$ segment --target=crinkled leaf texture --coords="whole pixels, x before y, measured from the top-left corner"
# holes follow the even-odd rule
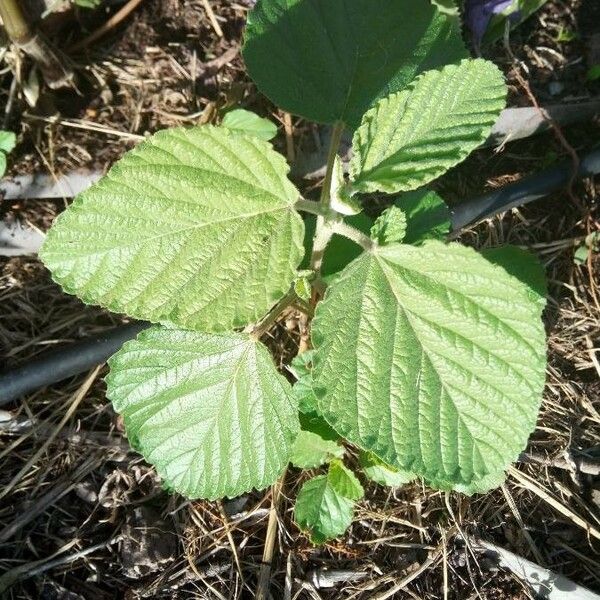
[[[294,514],[295,521],[300,528],[308,532],[312,542],[319,544],[342,535],[352,522],[355,502],[361,498],[364,492],[360,483],[353,473],[343,465],[341,461],[335,460],[330,465],[328,474],[315,477],[304,483],[297,496]]]
[[[214,499],[237,496],[254,488],[263,489],[276,481],[288,462],[293,444],[299,430],[297,406],[288,381],[278,373],[268,351],[262,344],[243,334],[206,334],[159,326],[154,326],[142,332],[137,339],[126,343],[120,351],[109,360],[110,372],[107,378],[107,394],[117,412],[123,416],[127,433],[132,444],[153,465],[168,487],[190,498]]]
[[[339,434],[365,450],[371,451],[388,464],[423,477],[431,486],[471,493],[493,488],[503,480],[505,468],[518,457],[535,425],[545,379],[545,335],[538,303],[522,283],[468,247],[428,240],[422,246],[394,245],[376,248],[355,260],[340,274],[318,307],[313,325],[313,379],[321,413]]]
[[[121,159],[99,183],[78,196],[72,206],[59,216],[48,235],[41,252],[42,259],[58,283],[87,302],[153,322],[168,321],[186,328],[208,331],[223,331],[257,321],[290,287],[302,257],[304,228],[301,217],[292,208],[299,194],[287,178],[288,168],[283,157],[275,152],[270,144],[252,136],[231,132],[225,128],[203,126],[189,129],[177,128],[159,132]]]
[[[502,73],[493,63],[480,59],[462,61],[459,65],[452,65],[423,74],[407,89],[382,99],[366,114],[353,139],[353,156],[350,166],[353,189],[362,192],[382,191],[389,193],[413,190],[433,180],[463,160],[486,139],[505,104],[507,90]]]
[[[370,237],[380,245],[388,245],[394,243],[399,243],[403,241],[406,235],[407,227],[407,220],[406,215],[403,210],[394,205],[386,209],[376,220],[370,231]]]
[[[332,123],[339,120],[354,128],[359,124],[362,116],[377,99],[404,88],[418,73],[468,57],[458,25],[440,13],[426,0],[259,0],[249,15],[243,54],[250,75],[262,92],[281,108],[317,122]]]

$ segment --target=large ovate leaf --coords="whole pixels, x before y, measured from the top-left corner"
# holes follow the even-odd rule
[[[319,544],[342,535],[352,522],[355,502],[363,497],[363,489],[354,474],[345,467],[341,461],[335,460],[330,465],[328,473],[314,478],[304,483],[297,496],[294,514],[294,518],[299,527],[308,532],[312,541]]]
[[[326,123],[341,121],[355,128],[365,111],[379,98],[403,88],[420,72],[457,61],[467,56],[458,26],[425,0],[259,0],[249,15],[243,54],[250,75],[262,92],[281,108],[314,121]]]
[[[502,73],[493,63],[480,59],[462,61],[459,65],[449,65],[441,69],[428,72],[421,76],[407,89],[382,99],[366,114],[353,139],[353,156],[350,167],[353,189],[362,192],[382,191],[389,193],[413,190],[436,178],[463,160],[486,139],[505,104],[507,90]]]
[[[58,217],[42,248],[41,257],[57,282],[84,301],[150,321],[167,321],[192,329],[222,331],[257,321],[290,287],[301,259],[304,227],[301,217],[292,208],[299,194],[286,177],[288,168],[283,157],[276,153],[269,144],[255,137],[231,132],[225,128],[204,126],[189,129],[179,128],[159,132],[121,159],[100,182],[78,196],[70,208]]]
[[[419,475],[436,488],[460,490],[469,493],[495,487],[503,478],[505,468],[519,455],[536,423],[545,377],[545,334],[538,303],[524,284],[471,249],[456,244],[446,245],[437,241],[426,241],[422,246],[396,245],[378,247],[355,260],[338,276],[319,305],[313,325],[313,382],[321,413],[340,435],[394,467]]]
[[[123,416],[127,433],[132,445],[153,465],[168,487],[190,498],[214,499],[237,496],[254,488],[262,489],[275,482],[288,462],[299,427],[297,406],[288,381],[278,373],[266,348],[259,342],[244,334],[207,334],[157,326],[141,332],[136,340],[128,342],[110,361],[110,373],[107,378],[107,395],[116,410]]]
[[[538,306],[541,314],[546,305],[547,285],[545,271],[543,266],[535,255],[528,251],[518,247],[509,245],[498,247],[485,249],[480,252],[488,261],[501,267],[509,274],[525,284],[532,299]]]

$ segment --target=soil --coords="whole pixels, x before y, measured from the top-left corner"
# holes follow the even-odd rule
[[[279,527],[271,580],[272,598],[320,598],[519,599],[533,596],[517,577],[496,567],[490,556],[474,546],[477,539],[489,541],[600,593],[600,503],[600,477],[582,472],[578,464],[600,460],[600,296],[597,253],[582,264],[574,263],[574,252],[599,225],[599,183],[588,179],[563,192],[489,220],[461,235],[462,242],[480,248],[511,242],[534,251],[547,269],[550,297],[545,316],[549,340],[548,377],[540,419],[527,451],[537,462],[519,462],[502,488],[484,495],[443,494],[416,483],[393,490],[370,484],[347,536],[316,549],[292,522],[293,499],[307,474],[289,470],[278,509]],[[5,407],[0,420],[0,490],[11,487],[11,493],[0,499],[0,583],[7,574],[15,578],[3,597],[14,599],[253,598],[262,559],[271,495],[268,491],[226,503],[191,502],[165,492],[151,469],[128,446],[120,421],[105,400],[102,368],[39,391]],[[10,157],[10,176],[41,171],[57,176],[76,168],[105,170],[142,137],[165,127],[213,122],[227,106],[241,104],[281,124],[276,147],[289,157],[313,138],[314,126],[293,117],[286,136],[285,116],[259,95],[245,74],[239,50],[250,0],[211,0],[223,36],[216,34],[201,0],[147,0],[108,35],[79,51],[67,50],[107,20],[119,7],[68,10],[47,27],[49,36],[70,54],[76,75],[77,90],[49,90],[42,85],[36,107],[28,106],[23,89],[31,79],[30,65],[8,50],[0,75],[0,102],[12,106],[5,125],[18,133],[18,146]],[[508,49],[501,41],[483,52],[507,73],[511,106],[581,101],[600,95],[600,82],[586,78],[600,37],[600,6],[596,0],[549,0],[542,10],[512,32]],[[36,257],[0,258],[0,355],[4,369],[25,363],[42,352],[112,327],[124,318],[84,305],[55,286]],[[573,148],[580,156],[598,143],[600,124],[598,120],[478,152],[435,184],[450,204],[475,196],[572,157]],[[0,201],[0,217],[9,214],[45,230],[71,199]],[[299,342],[299,319],[293,314],[266,337],[280,367],[288,363]],[[341,572],[346,579],[327,589],[317,585],[324,573]],[[21,83],[9,103],[14,72]],[[406,584],[394,595],[385,595],[406,578]],[[297,181],[309,194],[314,182]]]

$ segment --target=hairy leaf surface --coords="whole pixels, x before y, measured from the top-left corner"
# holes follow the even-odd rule
[[[338,433],[365,450],[371,451],[391,466],[417,474],[436,487],[472,492],[492,488],[502,480],[504,471],[524,447],[535,425],[545,378],[545,336],[538,303],[522,283],[469,248],[427,240],[422,246],[394,245],[380,247],[359,257],[340,274],[318,307],[313,327],[313,379],[321,413]]]
[[[307,531],[314,543],[321,543],[342,535],[351,524],[353,516],[355,501],[361,499],[364,493],[360,483],[352,472],[345,467],[340,461],[336,460],[330,464],[328,474],[316,477],[304,483],[297,496],[294,514],[295,521],[303,530]]]
[[[362,116],[376,99],[403,88],[420,72],[457,61],[467,56],[458,26],[424,0],[260,0],[249,15],[243,54],[250,75],[263,93],[281,108],[314,121],[328,123],[342,121],[354,128],[359,124]]]
[[[501,72],[493,63],[480,59],[462,61],[459,65],[452,65],[423,74],[407,89],[382,99],[366,114],[353,139],[353,156],[350,167],[353,189],[363,192],[383,191],[389,193],[413,190],[438,177],[464,159],[485,140],[504,106],[507,89]]]
[[[263,345],[242,334],[206,334],[158,326],[142,331],[136,340],[127,343],[109,362],[111,371],[107,379],[107,394],[117,412],[123,416],[128,436],[132,444],[152,464],[168,486],[189,498],[214,499],[237,496],[254,488],[262,489],[275,482],[289,461],[292,446],[299,429],[297,406],[288,381],[278,373],[270,355]]]
[[[49,233],[41,252],[43,261],[63,288],[87,302],[149,321],[168,321],[184,327],[212,331],[222,331],[257,321],[290,287],[301,259],[304,227],[300,216],[292,208],[299,194],[286,177],[288,169],[284,159],[267,142],[222,128],[205,126],[188,129],[178,128],[159,132],[120,160],[99,183],[77,197],[73,205],[60,215]]]

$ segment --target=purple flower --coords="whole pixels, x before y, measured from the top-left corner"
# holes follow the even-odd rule
[[[479,48],[490,21],[493,16],[501,13],[513,4],[515,0],[466,0],[465,5],[465,17],[467,25],[472,33],[474,42],[477,48]],[[514,12],[510,18],[518,18],[518,12]]]

